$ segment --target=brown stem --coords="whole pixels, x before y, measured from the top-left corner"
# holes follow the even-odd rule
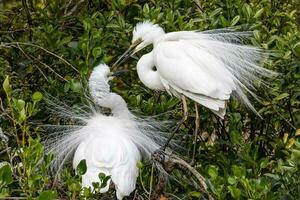
[[[29,28],[28,26],[29,30],[29,40],[32,41],[32,28],[31,30],[33,23],[32,25],[32,20],[30,12],[28,7],[27,2],[26,0],[22,0],[22,4],[24,8],[26,13],[27,21]]]
[[[183,117],[178,123],[175,129],[171,135],[168,139],[164,146],[163,145],[163,150],[167,147],[172,139],[175,135],[176,133],[179,129],[182,124],[187,120],[188,116],[188,111],[186,98],[183,94],[182,96],[181,99],[182,97],[183,111]]]
[[[201,5],[199,1],[200,0],[193,0],[194,3],[198,9],[198,10],[200,13],[204,13],[203,7]]]
[[[197,143],[198,133],[200,125],[199,118],[199,113],[197,104],[195,101],[195,116],[196,114],[195,122],[194,137],[194,142],[193,140],[194,145],[193,146],[193,150],[192,159],[190,164],[193,166],[195,162],[195,158]]]
[[[207,189],[208,189],[208,187],[205,181],[205,178],[196,170],[188,163],[182,159],[177,156],[173,154],[172,155],[168,155],[163,152],[157,152],[152,155],[152,159],[162,164],[168,173],[169,172],[171,171],[176,167],[183,170],[187,170],[189,171],[195,176],[199,183],[200,189],[200,191],[204,193],[208,196],[209,200],[213,200],[214,199],[210,194]]]

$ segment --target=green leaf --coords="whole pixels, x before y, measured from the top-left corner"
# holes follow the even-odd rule
[[[71,180],[68,184],[68,190],[72,192],[77,192],[81,190],[81,186],[80,183],[77,182],[72,180],[72,182]]]
[[[263,174],[268,177],[272,178],[276,180],[280,180],[280,176],[276,174],[268,173]]]
[[[201,197],[201,193],[197,191],[191,191],[193,192],[189,192],[188,195],[188,196],[193,197],[200,198]]]
[[[143,163],[140,161],[137,162],[137,167],[140,169],[144,168],[143,167]]]
[[[100,172],[98,176],[99,178],[101,180],[105,179],[106,175],[107,174],[105,174],[101,172],[101,174]]]
[[[9,79],[9,75],[8,77],[7,75],[3,83],[3,88],[5,92],[8,96],[10,96],[12,89],[10,85]]]
[[[300,42],[299,42],[295,44],[293,48],[293,51],[296,56],[300,58]]]
[[[86,173],[87,169],[86,160],[84,159],[82,160],[81,160],[77,166],[76,170],[79,175],[84,175]]]
[[[2,185],[2,188],[4,185],[4,187],[8,185],[13,182],[12,170],[10,164],[5,162],[1,162],[3,163],[0,163],[0,190]]]
[[[261,36],[260,38],[260,32],[258,30],[254,30],[253,32],[254,38],[258,41],[260,41]]]
[[[36,199],[41,200],[53,200],[57,198],[57,192],[55,191],[50,190],[46,190],[46,191],[41,192],[38,198]]]
[[[260,164],[260,169],[263,169],[267,167],[269,163],[269,159],[267,158],[263,158],[263,159]]]
[[[68,43],[68,47],[75,49],[78,48],[78,42],[76,41],[72,41]]]
[[[295,136],[300,136],[300,128],[298,128],[295,133]]]
[[[110,176],[105,176],[107,175],[103,173],[99,173],[98,177],[99,177],[101,183],[100,188],[105,188],[107,185],[107,183],[110,178]]]
[[[25,106],[25,101],[21,99],[18,99],[16,105],[18,110],[21,111]]]
[[[259,18],[262,14],[264,12],[264,8],[262,8],[256,12],[254,16],[254,18]]]
[[[83,196],[85,197],[89,197],[92,193],[91,194],[91,189],[89,188],[84,187],[83,190]]]
[[[102,52],[102,51],[101,47],[95,47],[93,50],[92,55],[93,53],[93,56],[95,59],[101,56]]]
[[[243,144],[243,138],[241,133],[237,130],[233,129],[234,130],[230,130],[230,139],[232,143],[239,145]]]
[[[289,96],[289,94],[287,93],[283,93],[278,96],[274,98],[276,99],[274,100],[278,101],[285,98]]]
[[[218,8],[214,10],[214,11],[210,13],[209,17],[212,18],[216,15],[220,13],[223,9],[224,8]]]
[[[230,24],[232,26],[236,25],[240,19],[240,16],[238,15],[234,17]]]
[[[235,199],[239,199],[241,194],[241,191],[237,188],[233,186],[228,186],[228,190],[230,191],[231,196]]]
[[[59,41],[59,45],[63,45],[69,43],[71,42],[69,41],[71,41],[73,37],[72,36],[68,36],[66,37],[65,37]]]
[[[19,122],[21,123],[26,120],[27,117],[25,108],[23,108],[19,113]]]
[[[32,100],[33,102],[37,102],[41,101],[43,97],[42,93],[37,91],[38,92],[35,92],[32,96]]]
[[[234,175],[235,176],[239,178],[245,177],[246,175],[246,169],[242,166],[233,165],[232,167],[232,171]]]
[[[87,19],[83,20],[83,26],[86,31],[89,31],[91,28],[91,22],[90,24],[89,20],[85,20]]]
[[[100,183],[98,182],[92,182],[93,187],[95,188],[99,188],[100,187]]]
[[[146,3],[143,8],[143,12],[146,14],[149,13],[149,5]]]
[[[236,179],[232,177],[228,177],[227,182],[232,185],[236,184]]]
[[[215,180],[218,176],[218,168],[216,166],[212,165],[211,164],[208,168],[208,173],[212,179],[213,180]]]
[[[70,83],[70,89],[74,92],[80,93],[81,89],[82,89],[82,85],[79,81],[73,80],[71,80]]]

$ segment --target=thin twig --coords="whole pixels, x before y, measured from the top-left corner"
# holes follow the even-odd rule
[[[195,116],[196,114],[195,123],[194,135],[194,139],[193,143],[194,143],[193,147],[193,151],[191,165],[194,165],[195,161],[195,157],[197,144],[198,133],[200,124],[199,116],[198,107],[197,103],[195,103]]]
[[[25,52],[18,44],[16,48],[18,48],[25,56],[26,57],[31,60],[33,59],[37,59],[25,53]],[[46,76],[40,68],[36,65],[35,66],[40,72],[48,82],[49,82],[48,78]],[[56,74],[57,74],[54,70],[50,69],[52,71]],[[60,77],[59,73],[58,76]]]
[[[200,0],[193,0],[193,1],[198,9],[198,10],[200,13],[204,13],[204,11],[199,1]]]
[[[26,13],[27,21],[29,28],[28,26],[29,30],[29,40],[32,41],[32,29],[31,31],[32,24],[32,20],[29,9],[27,3],[27,1],[26,0],[22,0],[22,4],[24,8]]]
[[[196,177],[200,184],[202,188],[206,190],[207,193],[207,188],[208,188],[205,182],[205,178],[189,164],[187,162],[180,158],[174,155],[172,155],[172,161],[176,164],[178,164],[184,166],[186,168]]]
[[[4,42],[0,44],[0,47],[5,47],[13,45],[19,45],[32,46],[38,48],[55,57],[61,60],[66,64],[72,68],[74,70],[79,73],[79,71],[70,63],[60,56],[59,56],[56,54],[46,49],[45,48],[35,44],[31,43],[18,42],[14,42],[8,43]]]
[[[2,33],[6,33],[4,34],[9,33],[21,32],[25,32],[31,29],[29,28],[25,28],[21,29],[10,30],[4,31],[0,31],[0,35]]]
[[[196,170],[188,163],[182,159],[177,156],[173,154],[172,155],[168,155],[163,152],[156,151],[152,156],[152,158],[153,160],[163,164],[164,168],[168,168],[165,170],[169,171],[177,166],[179,168],[190,171],[196,178],[198,181],[200,186],[200,190],[208,196],[209,200],[213,200],[214,199],[210,194],[207,189],[208,189],[208,187],[205,181],[205,178]]]

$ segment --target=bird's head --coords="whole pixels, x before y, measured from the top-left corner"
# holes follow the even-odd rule
[[[124,54],[122,54],[114,64],[113,66],[117,66],[128,59],[128,58],[144,48],[149,45],[155,43],[153,42],[161,36],[165,34],[164,30],[158,25],[153,23],[149,21],[145,21],[145,22],[138,23],[135,27],[133,31],[133,35],[131,43],[131,46],[126,50]]]
[[[131,43],[134,48],[133,54],[139,51],[149,45],[153,43],[154,43],[155,39],[156,39],[165,34],[164,30],[158,25],[153,23],[149,21],[144,21],[146,22],[139,23],[136,25],[133,31],[132,43],[131,41]]]
[[[109,67],[106,64],[102,63],[95,67],[91,75],[90,80],[91,83],[91,79],[95,78],[95,79],[99,80],[98,83],[101,80],[106,83],[113,79],[115,77],[121,76],[122,75],[127,72],[129,71],[127,70],[120,70],[111,72]]]
[[[106,64],[102,63],[100,64],[94,68],[93,73],[92,73],[90,78],[95,77],[96,77],[100,80],[101,79],[105,82],[107,82],[112,79],[112,78],[111,74],[110,69]]]
[[[106,95],[110,93],[110,88],[109,81],[113,79],[114,77],[122,75],[125,71],[126,72],[125,70],[115,71],[116,72],[111,72],[109,67],[106,64],[102,63],[100,64],[94,68],[90,76],[89,81],[89,88],[91,95],[94,99],[102,98],[106,96]]]

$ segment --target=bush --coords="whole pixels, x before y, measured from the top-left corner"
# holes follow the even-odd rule
[[[273,51],[273,59],[269,59],[265,67],[281,73],[279,77],[271,81],[271,87],[265,90],[261,87],[256,93],[264,100],[260,103],[255,101],[255,106],[263,117],[263,120],[235,100],[231,100],[225,120],[218,119],[209,111],[201,106],[200,113],[200,129],[197,141],[193,140],[194,122],[195,118],[193,103],[189,104],[190,116],[176,137],[181,140],[183,149],[178,153],[189,162],[192,157],[195,142],[196,150],[194,168],[206,178],[210,194],[216,199],[299,199],[300,151],[300,108],[299,104],[300,64],[299,4],[297,0],[209,0],[180,0],[162,1],[112,0],[51,1],[33,0],[11,1],[5,0],[0,3],[0,81],[3,86],[0,90],[0,124],[8,140],[1,133],[0,152],[0,197],[23,197],[27,199],[91,199],[105,196],[112,197],[112,193],[101,195],[81,188],[80,175],[75,176],[73,170],[68,166],[64,171],[60,182],[48,173],[52,155],[43,155],[43,147],[39,138],[47,134],[42,128],[31,123],[37,121],[47,124],[61,122],[56,116],[50,115],[44,108],[43,94],[48,93],[72,105],[80,104],[84,96],[86,81],[93,67],[101,61],[111,65],[130,45],[133,26],[138,22],[145,20],[151,20],[161,25],[166,31],[191,30],[204,30],[234,26],[240,30],[253,30],[252,44]],[[141,84],[134,69],[138,58],[148,49],[129,61],[121,67],[131,71],[119,80],[114,82],[112,88],[126,99],[129,106],[146,115],[152,115],[171,111],[169,115],[164,115],[165,119],[179,120],[182,115],[179,101],[164,93],[151,91]],[[168,185],[164,189],[164,195],[170,198],[205,199],[191,174],[175,169]],[[157,172],[147,165],[141,165],[136,195],[147,200],[159,178]]]

